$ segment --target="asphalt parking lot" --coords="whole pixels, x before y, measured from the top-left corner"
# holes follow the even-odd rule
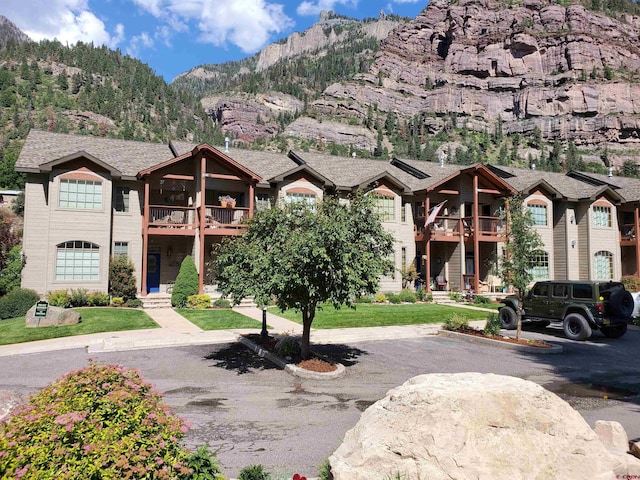
[[[226,344],[130,351],[89,355],[82,349],[3,357],[0,369],[0,390],[16,391],[26,396],[67,372],[85,366],[90,358],[106,363],[117,363],[139,369],[146,380],[156,385],[174,411],[192,425],[186,441],[191,448],[206,443],[215,451],[228,477],[236,476],[242,467],[259,462],[273,472],[296,472],[314,477],[318,467],[339,445],[345,432],[356,424],[362,411],[384,395],[390,389],[416,375],[425,373],[474,371],[517,376],[540,384],[559,394],[577,409],[592,426],[597,419],[616,420],[623,424],[630,438],[640,438],[640,357],[638,353],[640,330],[633,328],[622,338],[614,340],[606,339],[597,332],[588,342],[572,342],[563,338],[561,330],[551,328],[543,332],[526,332],[528,336],[545,338],[563,345],[563,354],[539,355],[503,349],[442,337],[355,343],[348,345],[316,347],[328,351],[348,366],[345,378],[328,381],[300,379],[278,369],[236,344]]]

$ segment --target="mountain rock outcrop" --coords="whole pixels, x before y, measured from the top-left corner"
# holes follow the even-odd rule
[[[405,116],[424,114],[430,130],[442,129],[444,118],[455,116],[456,125],[479,131],[493,129],[497,121],[504,121],[504,133],[531,134],[537,126],[547,139],[574,140],[577,144],[592,145],[602,142],[638,142],[640,134],[640,58],[640,18],[627,15],[619,20],[590,11],[579,5],[562,6],[543,0],[524,0],[518,6],[492,0],[432,0],[427,8],[413,21],[400,26],[389,35],[369,72],[358,76],[354,81],[329,86],[312,107],[320,114],[347,118],[362,117],[370,105]]]
[[[8,42],[13,42],[20,43],[31,40],[30,38],[8,19],[2,15],[0,15],[0,47],[4,47]]]

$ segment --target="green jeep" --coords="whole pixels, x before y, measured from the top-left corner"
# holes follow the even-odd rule
[[[634,309],[634,299],[621,282],[573,281],[540,281],[525,295],[522,307],[522,322],[545,326],[553,322],[562,322],[564,332],[567,338],[574,340],[587,340],[595,329],[600,329],[607,338],[618,338],[625,334]],[[499,310],[499,317],[503,329],[514,329],[518,326],[516,313],[519,301],[518,296],[508,296],[500,302],[504,304]]]

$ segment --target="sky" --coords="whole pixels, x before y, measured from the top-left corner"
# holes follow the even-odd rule
[[[4,15],[33,40],[55,39],[73,46],[78,40],[117,49],[146,63],[169,83],[179,74],[201,64],[215,64],[247,57],[259,51],[265,46],[298,31],[302,32],[317,22],[320,11],[329,10],[354,18],[377,17],[382,9],[386,13],[415,17],[426,7],[428,0],[1,0],[0,15]]]

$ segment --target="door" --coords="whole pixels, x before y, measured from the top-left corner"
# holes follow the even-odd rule
[[[549,296],[550,294],[550,284],[538,282],[534,286],[528,297],[524,303],[526,305],[525,312],[528,317],[546,318],[549,316],[550,302]]]
[[[149,293],[160,292],[160,253],[148,253],[147,258],[147,292]]]

